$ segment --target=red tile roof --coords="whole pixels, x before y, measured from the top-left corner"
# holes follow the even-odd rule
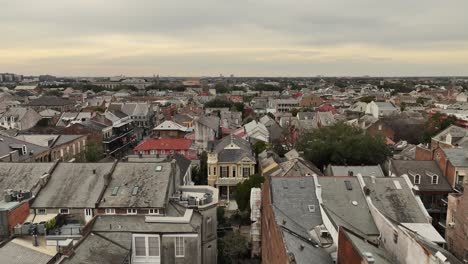
[[[165,139],[150,139],[146,140],[135,147],[134,151],[156,150],[189,150],[192,144],[192,140],[188,139],[178,138],[175,139],[169,138]]]

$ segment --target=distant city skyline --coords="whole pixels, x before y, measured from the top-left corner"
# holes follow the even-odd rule
[[[94,1],[88,0],[69,2],[54,0],[37,1],[21,0],[2,2],[2,14],[0,18],[0,72],[10,72],[27,75],[51,74],[58,76],[151,76],[158,73],[162,76],[216,76],[220,74],[250,77],[259,76],[303,77],[324,76],[468,76],[468,17],[466,13],[468,2],[459,0],[450,2],[428,0],[423,2],[358,0],[354,1],[312,1],[300,0],[292,2],[283,0],[229,1],[210,0],[190,1],[136,1],[112,0]]]

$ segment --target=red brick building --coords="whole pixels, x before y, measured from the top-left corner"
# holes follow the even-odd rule
[[[261,225],[262,235],[262,260],[264,263],[281,264],[288,263],[288,258],[282,236],[282,232],[276,222],[272,206],[270,190],[270,185],[267,177],[262,187]]]
[[[468,195],[465,193],[453,193],[448,196],[448,205],[446,227],[446,233],[445,233],[447,242],[448,250],[452,252],[455,256],[462,260],[466,263],[468,260],[468,226],[467,222],[468,216]]]
[[[163,139],[149,139],[144,141],[134,148],[135,154],[156,155],[168,155],[173,152],[178,153],[184,156],[189,159],[197,159],[197,150],[194,148],[192,140],[183,138],[165,138]]]

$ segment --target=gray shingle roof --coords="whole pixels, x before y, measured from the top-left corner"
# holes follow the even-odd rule
[[[22,246],[13,242],[8,242],[7,244],[0,248],[0,262],[4,263],[13,264],[46,264],[54,257],[49,255],[45,254],[33,249]]]
[[[31,106],[60,106],[72,105],[76,104],[72,101],[58,97],[54,96],[43,96],[33,100],[26,105]]]
[[[195,121],[216,131],[220,130],[219,129],[220,123],[220,119],[219,117],[211,116],[201,116]]]
[[[443,150],[448,160],[456,167],[468,167],[468,161],[467,150],[460,148],[445,148],[441,150]]]
[[[215,143],[214,151],[213,152],[218,154],[218,162],[236,162],[241,160],[246,157],[254,161],[256,161],[252,153],[252,150],[249,142],[239,137],[231,135],[226,137]],[[240,148],[237,149],[232,149],[228,147],[232,144],[231,143]]]
[[[421,191],[435,191],[448,192],[453,191],[447,179],[439,168],[436,162],[432,160],[428,161],[412,160],[392,160],[392,171],[398,176],[402,176],[403,174],[407,174],[410,180],[413,181],[413,184],[417,185]],[[414,179],[412,174],[420,174],[420,184],[415,184]],[[438,184],[432,184],[432,179],[431,175],[436,174],[438,177]]]
[[[121,239],[116,242],[110,239],[107,239],[104,235],[97,233],[92,233],[85,237],[84,239],[74,251],[74,254],[69,258],[67,258],[61,263],[66,264],[107,264],[122,263],[129,253],[131,248],[131,244],[125,243],[125,246],[121,245]],[[131,233],[118,233],[127,237],[130,242],[131,239]]]
[[[171,163],[118,163],[112,175],[112,179],[104,194],[103,198],[99,206],[101,208],[116,208],[120,207],[127,208],[164,208],[166,201],[169,186],[169,182],[171,178]],[[113,189],[118,186],[118,190],[116,195],[112,195]],[[134,187],[138,187],[137,193],[133,195]],[[161,166],[161,171],[156,171],[157,166]]]
[[[373,263],[384,264],[392,264],[396,262],[396,260],[392,259],[387,252],[383,247],[380,248],[375,246],[371,244],[359,237],[358,237],[350,232],[346,232],[346,234],[353,245],[355,249],[357,249],[363,257],[364,253],[371,253],[376,262]]]
[[[109,173],[112,167],[113,163],[60,163],[54,171],[46,186],[39,193],[32,205],[33,208],[94,208],[98,200],[100,194],[104,187],[104,175]]]
[[[33,144],[23,141],[10,137],[1,134],[0,139],[0,156],[10,155],[9,154],[12,150],[13,152],[12,146],[21,146],[25,145],[28,153],[25,155],[19,155],[19,161],[28,160],[31,156],[30,157],[31,151],[35,155],[45,152],[49,150],[48,148]]]
[[[373,178],[369,177],[363,177],[366,185],[370,190],[370,195],[372,202],[379,210],[382,213],[388,218],[399,223],[428,223],[427,219],[421,208],[418,204],[411,190],[403,177],[377,177]]]
[[[332,263],[331,257],[327,251],[322,248],[317,248],[310,244],[305,242],[300,238],[297,235],[317,243],[310,235],[309,231],[317,226],[322,224],[322,218],[319,207],[319,203],[315,191],[314,177],[304,177],[284,178],[272,177],[270,182],[271,186],[271,200],[276,222],[281,228],[285,245],[287,251],[293,253],[297,263],[307,263],[314,259],[314,263]],[[309,211],[309,205],[315,208],[314,212]],[[301,245],[304,245],[304,250],[299,249]]]
[[[344,166],[330,165],[331,167],[331,175],[329,176],[348,176],[348,172],[353,172],[353,175],[356,176],[359,174],[363,176],[370,176],[383,177],[385,176],[380,166],[379,165],[371,166]]]
[[[0,163],[0,193],[3,194],[6,189],[21,190],[31,190],[34,186],[38,184],[41,176],[49,172],[53,165],[53,163]],[[3,200],[3,196],[1,199]]]
[[[322,188],[322,202],[327,213],[338,230],[338,226],[344,226],[358,234],[377,237],[380,233],[375,224],[372,216],[369,210],[364,194],[363,194],[359,183],[357,177],[319,177],[318,180]],[[346,181],[348,181],[353,190],[347,190]],[[355,205],[352,203],[354,202],[358,203]]]

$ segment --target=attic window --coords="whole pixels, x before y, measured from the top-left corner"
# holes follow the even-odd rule
[[[26,155],[27,153],[27,149],[26,145],[23,145],[22,148],[22,155]]]
[[[437,175],[433,175],[431,180],[431,184],[438,184],[438,176]]]
[[[414,177],[414,184],[420,184],[420,182],[421,176],[418,174],[417,173]]]
[[[134,187],[132,192],[132,196],[135,196],[138,192],[139,187],[137,186],[135,187]]]
[[[116,196],[118,192],[119,188],[118,186],[117,186],[113,188],[112,193],[111,195],[114,196]]]
[[[315,212],[315,205],[308,205],[308,208],[309,212]]]
[[[159,165],[155,167],[157,168],[154,170],[158,172],[162,171],[162,167],[163,166]]]

